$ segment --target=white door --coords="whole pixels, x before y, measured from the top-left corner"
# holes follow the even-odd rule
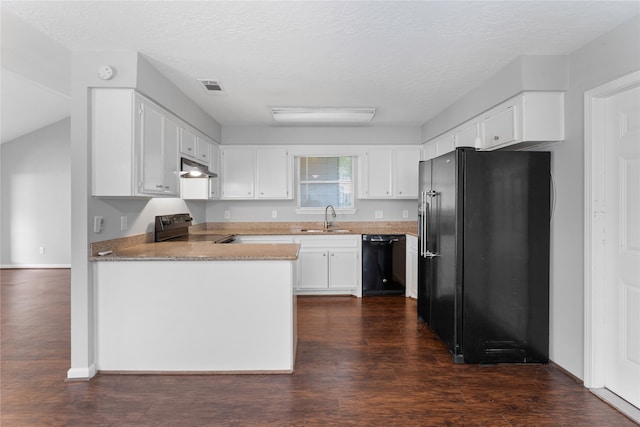
[[[605,167],[606,229],[606,303],[605,324],[606,330],[605,387],[634,405],[640,408],[640,87],[634,87],[611,97],[606,102],[606,163]]]

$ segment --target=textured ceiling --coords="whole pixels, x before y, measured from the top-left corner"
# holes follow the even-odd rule
[[[223,125],[273,124],[269,108],[277,106],[374,107],[378,110],[373,124],[409,126],[419,126],[520,55],[560,55],[569,53],[637,14],[640,7],[638,2],[527,1],[495,2],[380,1],[376,2],[354,1],[325,2],[321,1],[254,2],[190,1],[55,1],[37,2],[4,0],[1,6],[71,50],[92,49],[136,50],[144,55],[186,94]],[[216,79],[222,84],[224,94],[207,95],[197,82],[198,78]]]

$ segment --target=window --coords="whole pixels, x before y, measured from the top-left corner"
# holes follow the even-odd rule
[[[299,205],[300,209],[309,208],[323,208],[330,204],[337,209],[353,209],[353,181],[352,177],[353,165],[353,159],[350,155],[340,157],[299,157]]]

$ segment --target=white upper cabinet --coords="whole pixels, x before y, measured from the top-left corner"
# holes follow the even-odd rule
[[[455,143],[455,147],[472,147],[479,148],[480,140],[480,127],[479,122],[473,121],[457,128],[457,130],[454,135]]]
[[[287,149],[277,148],[231,147],[224,147],[221,154],[222,164],[220,174],[222,191],[221,198],[226,199],[292,199],[293,195],[292,173],[292,163]]]
[[[221,162],[222,182],[222,198],[231,199],[250,199],[254,198],[255,165],[255,149],[249,148],[229,148],[225,147],[222,152]]]
[[[143,99],[139,99],[139,114],[141,130],[140,136],[142,160],[141,175],[142,173],[141,187],[141,192],[146,193],[162,193],[164,189],[163,183],[164,175],[164,168],[163,149],[164,117],[162,111]]]
[[[176,119],[161,107],[136,93],[131,89],[93,89],[92,94],[91,138],[92,150],[92,195],[104,197],[132,197],[177,196],[178,192],[177,174],[179,169],[177,149],[177,140]]]
[[[180,152],[182,156],[195,160],[199,163],[209,166],[210,158],[210,146],[209,142],[194,131],[185,127],[181,127],[180,132]]]
[[[362,199],[386,199],[417,198],[418,164],[420,160],[420,146],[409,148],[390,148],[370,149],[360,158],[359,173],[358,197]]]
[[[425,159],[436,157],[454,149],[454,147],[474,147],[480,150],[492,150],[504,148],[518,144],[518,148],[536,144],[560,141],[564,140],[564,92],[553,92],[523,92],[460,125],[448,132],[431,140],[424,144]]]
[[[392,198],[392,153],[391,149],[369,149],[361,156],[360,169],[360,182],[358,188],[359,198],[377,199]]]
[[[164,176],[163,180],[164,192],[169,194],[178,195],[179,191],[179,181],[180,165],[178,153],[179,139],[179,127],[176,121],[171,117],[165,117],[163,125],[164,129],[163,133],[164,139],[164,152],[163,154],[164,168],[163,172]]]
[[[291,174],[289,172],[289,152],[285,149],[256,149],[256,174],[257,198],[274,199],[286,199],[290,198],[290,188]]]
[[[433,140],[428,142],[427,142],[422,145],[422,159],[425,160],[429,160],[434,158],[437,157],[436,146],[435,141]]]
[[[518,143],[528,143],[551,142],[564,140],[564,92],[525,92],[490,110],[482,116],[481,127],[481,149],[490,150],[506,147]]]
[[[418,195],[418,173],[421,150],[419,146],[414,148],[395,149],[393,155],[394,168],[393,193],[396,198],[402,198],[417,199]]]

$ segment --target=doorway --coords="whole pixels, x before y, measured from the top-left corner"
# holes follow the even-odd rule
[[[633,418],[640,422],[640,288],[640,175],[640,72],[636,72],[593,89],[585,93],[585,301],[585,385]]]

